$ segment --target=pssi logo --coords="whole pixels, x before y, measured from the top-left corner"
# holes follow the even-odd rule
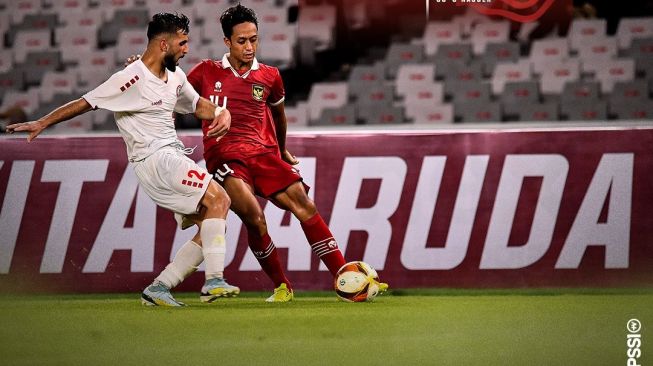
[[[637,319],[630,319],[627,323],[627,329],[629,333],[627,336],[627,366],[639,366],[641,365],[638,361],[642,354],[641,348],[642,342],[640,331],[642,326],[640,321]]]

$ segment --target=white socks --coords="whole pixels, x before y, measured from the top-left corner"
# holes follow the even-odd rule
[[[171,263],[167,265],[165,269],[161,273],[155,280],[160,282],[169,288],[173,288],[179,284],[191,274],[196,271],[198,267],[204,258],[201,247],[193,241],[189,240],[179,249]]]
[[[213,218],[203,220],[200,232],[200,236],[202,241],[202,251],[205,263],[205,273],[206,279],[218,278],[222,278],[225,264],[226,244],[225,236],[226,230],[226,220],[222,219]]]

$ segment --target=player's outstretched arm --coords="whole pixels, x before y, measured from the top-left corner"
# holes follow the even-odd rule
[[[226,97],[223,106],[217,106],[207,99],[203,97],[200,97],[196,109],[195,116],[204,120],[210,120],[212,121],[208,128],[207,135],[209,137],[215,137],[219,139],[227,133],[231,124],[231,117],[230,113],[226,108]]]
[[[30,142],[40,134],[43,130],[52,125],[60,122],[65,121],[87,112],[92,109],[91,105],[83,98],[79,98],[55,109],[55,110],[35,121],[13,124],[6,126],[7,133],[22,132],[28,132],[27,142]]]

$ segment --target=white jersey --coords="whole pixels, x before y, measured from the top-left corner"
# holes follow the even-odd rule
[[[175,128],[173,111],[183,114],[194,112],[199,99],[199,95],[188,82],[185,73],[178,67],[174,73],[167,70],[167,82],[158,78],[146,67],[142,61],[138,60],[122,70],[115,73],[105,82],[82,97],[94,108],[100,108],[113,111],[117,125],[126,144],[128,157],[130,162],[141,161],[159,149],[164,146],[173,145],[183,148],[183,144],[178,138]]]

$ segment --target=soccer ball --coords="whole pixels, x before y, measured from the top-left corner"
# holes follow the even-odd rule
[[[357,302],[370,301],[378,295],[379,291],[379,280],[377,272],[367,263],[360,261],[354,261],[345,264],[340,268],[335,277],[334,285],[336,293],[339,299],[348,302]]]

